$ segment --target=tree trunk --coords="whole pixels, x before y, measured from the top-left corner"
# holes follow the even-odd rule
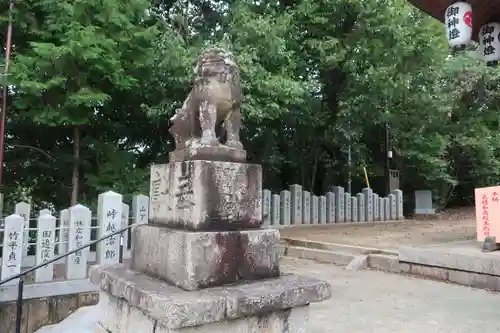
[[[73,130],[73,141],[74,139],[73,148],[73,162],[72,181],[71,202],[71,206],[77,205],[79,185],[79,170],[80,148],[80,131],[78,126],[75,126]]]
[[[312,173],[310,181],[311,181],[310,186],[310,190],[311,194],[315,193],[315,189],[316,177],[319,159],[319,153],[320,151],[318,141],[317,139],[314,144],[313,153]]]

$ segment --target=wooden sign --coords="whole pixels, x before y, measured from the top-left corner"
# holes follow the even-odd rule
[[[477,233],[477,241],[484,241],[487,236],[492,236],[496,238],[497,242],[500,242],[500,186],[493,186],[495,187],[476,188],[475,193],[476,227]]]

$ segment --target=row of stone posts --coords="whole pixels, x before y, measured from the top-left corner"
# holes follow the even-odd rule
[[[381,197],[370,188],[364,188],[361,193],[355,195],[345,192],[344,188],[339,186],[334,187],[333,191],[320,196],[315,195],[303,190],[302,185],[290,185],[290,190],[283,190],[278,194],[274,194],[269,190],[263,189],[263,224],[268,226],[314,224],[328,224],[333,223],[387,221],[404,219],[403,210],[403,191],[395,190],[386,197]]]
[[[0,280],[4,279],[21,272],[22,268],[44,264],[56,256],[55,248],[58,244],[60,254],[79,248],[91,241],[92,213],[88,207],[78,204],[67,209],[60,211],[59,226],[57,228],[57,219],[50,210],[44,209],[39,212],[35,229],[29,229],[31,207],[29,203],[22,202],[15,205],[15,213],[6,217],[3,232],[3,251],[1,259]],[[131,225],[148,223],[149,207],[149,197],[142,195],[132,196],[132,207],[122,201],[123,195],[110,191],[98,195],[97,222],[97,239]],[[86,279],[89,261],[99,264],[118,264],[119,258],[121,235],[116,235],[97,244],[96,249],[95,260],[91,260],[89,247],[64,258],[65,268],[65,280]],[[50,263],[34,271],[34,282],[49,282],[54,280],[54,263]],[[130,241],[128,232],[123,232],[123,258],[131,258],[127,247]],[[29,262],[28,250],[29,246],[35,246],[35,262]],[[32,230],[35,237],[34,243],[30,245],[28,234]],[[15,285],[18,280],[13,280],[7,284]]]

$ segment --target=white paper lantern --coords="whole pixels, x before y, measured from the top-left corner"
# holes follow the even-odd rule
[[[500,59],[500,24],[495,22],[491,22],[493,23],[488,23],[482,26],[479,32],[480,51],[484,57],[486,61],[488,66],[492,66],[497,64]]]
[[[456,2],[448,7],[445,13],[445,24],[448,41],[450,46],[454,48],[463,49],[471,41],[472,35],[472,6],[465,2]]]

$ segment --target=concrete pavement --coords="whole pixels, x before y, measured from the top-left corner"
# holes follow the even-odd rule
[[[312,323],[312,333],[423,333],[445,333],[500,332],[500,321],[498,320],[497,309],[500,305],[500,295],[488,291],[400,275],[367,270],[359,271],[346,271],[342,267],[318,263],[300,259],[286,258],[284,262],[288,271],[320,277],[329,281],[332,286],[332,298],[322,303],[311,305],[316,316]]]
[[[283,272],[293,272],[326,279],[332,284],[332,298],[322,303],[312,305],[312,333],[445,333],[500,332],[500,320],[498,320],[498,310],[500,306],[500,295],[488,291],[394,274],[366,270],[358,271],[347,271],[342,267],[286,257],[283,261]],[[58,325],[41,329],[36,333],[91,333],[92,324],[97,321],[98,312],[91,307],[79,311]]]

